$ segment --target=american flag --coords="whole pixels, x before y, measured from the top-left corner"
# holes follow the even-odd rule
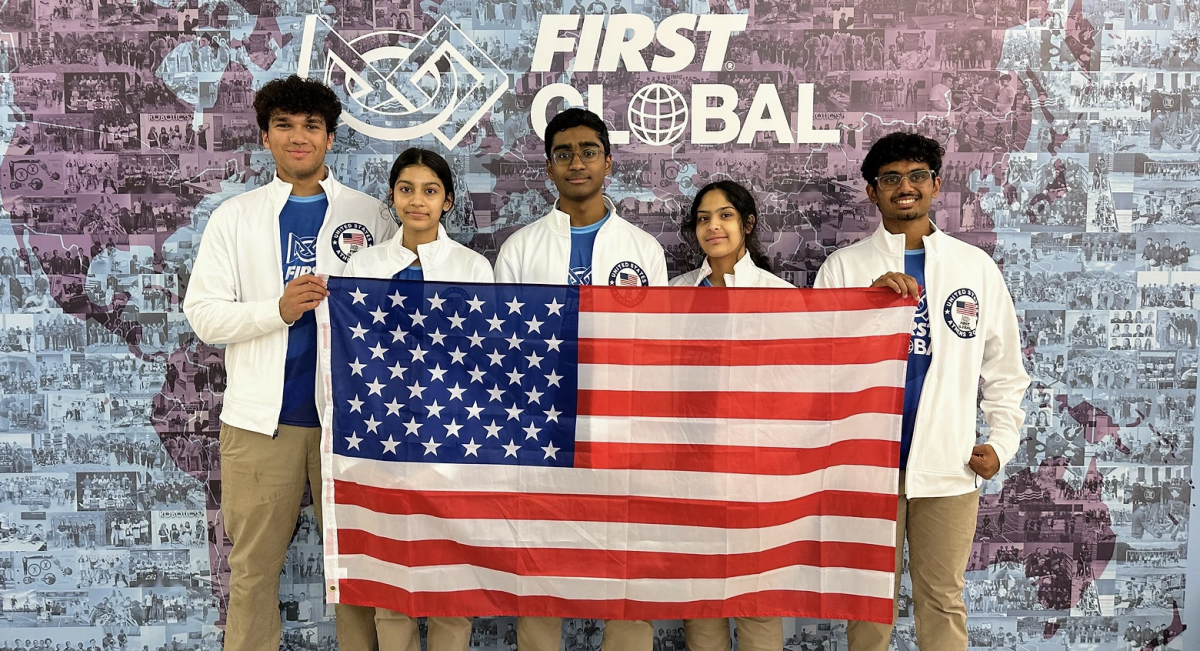
[[[481,285],[332,278],[320,313],[321,389],[327,403],[323,443],[327,599],[387,608],[415,616],[525,615],[626,619],[666,619],[737,616],[801,616],[891,621],[899,433],[913,302],[881,290],[811,290]]]
[[[972,317],[976,316],[976,304],[971,301],[960,300],[956,302],[957,313],[967,316]]]
[[[342,243],[348,245],[365,246],[365,240],[364,235],[360,232],[347,232],[342,234]]]

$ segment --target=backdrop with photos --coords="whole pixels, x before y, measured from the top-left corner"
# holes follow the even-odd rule
[[[624,216],[663,242],[672,276],[698,264],[676,226],[699,186],[724,177],[748,183],[758,198],[761,237],[776,275],[805,287],[828,254],[871,233],[879,221],[857,170],[866,151],[884,133],[907,129],[940,140],[948,151],[932,215],[938,227],[993,254],[1016,302],[1031,385],[1020,451],[996,479],[985,483],[965,594],[972,648],[1118,650],[1197,647],[1200,613],[1186,595],[1200,580],[1190,529],[1197,379],[1197,289],[1200,279],[1200,68],[1200,8],[1195,0],[137,0],[10,0],[0,4],[0,601],[0,646],[171,651],[218,649],[228,580],[217,434],[226,379],[222,350],[197,341],[180,309],[208,217],[223,200],[268,183],[275,172],[252,113],[253,92],[267,81],[294,73],[330,83],[347,107],[328,163],[342,183],[383,198],[392,159],[410,145],[434,148],[452,161],[460,200],[444,222],[453,237],[493,259],[504,238],[548,211],[554,199],[539,135],[549,115],[569,105],[590,107],[610,124],[614,146],[609,194]],[[335,629],[322,600],[321,534],[310,506],[301,515],[281,578],[280,607],[288,650],[332,650]],[[845,649],[844,622],[787,620],[787,650]],[[512,618],[479,618],[471,648],[508,650]],[[564,623],[564,650],[598,649],[599,623],[572,619]],[[904,576],[895,648],[915,650],[910,581]],[[683,649],[681,622],[655,622],[660,649]]]

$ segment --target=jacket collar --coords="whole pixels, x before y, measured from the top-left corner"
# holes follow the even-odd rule
[[[752,287],[757,274],[761,271],[754,263],[748,252],[734,264],[733,274],[725,274],[725,282],[728,287]],[[694,280],[694,286],[698,286],[711,275],[712,269],[707,256],[705,256],[701,267],[699,276]]]
[[[558,208],[558,201],[556,200],[553,208],[547,216],[548,222],[553,232],[560,235],[569,237],[571,233],[570,216]],[[617,217],[618,213],[614,203],[607,196],[603,196],[603,202],[611,217]],[[600,230],[608,228],[608,222]]]
[[[404,269],[411,265],[416,258],[420,256],[423,267],[436,265],[441,259],[442,255],[446,249],[446,243],[450,240],[443,226],[439,223],[436,239],[430,243],[418,245],[418,253],[414,253],[403,245],[403,224],[387,244],[388,250],[388,256],[398,269]]]
[[[902,234],[893,234],[886,230],[882,221],[870,238],[871,242],[879,249],[885,253],[896,256],[903,256],[905,251],[906,237]],[[931,222],[932,233],[922,238],[925,250],[934,254],[938,253],[939,246],[947,236]]]
[[[281,202],[286,201],[287,196],[290,196],[293,184],[282,181],[277,174],[268,186],[272,199]],[[325,178],[319,182],[328,200],[332,202],[334,198],[338,195],[342,186],[334,177],[332,169],[326,166],[326,171]]]

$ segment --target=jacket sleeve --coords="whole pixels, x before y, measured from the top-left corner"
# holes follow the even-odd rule
[[[647,273],[650,286],[668,286],[668,276],[665,257],[665,251],[662,246],[655,240],[653,249],[649,254],[647,261]]]
[[[1021,404],[1024,394],[1030,383],[1030,378],[1025,369],[1018,324],[1013,301],[998,270],[993,270],[995,288],[990,292],[992,299],[988,308],[992,319],[988,325],[981,370],[983,398],[980,405],[989,428],[988,444],[995,450],[1002,468],[1015,455],[1020,439],[1020,433],[1025,417]]]
[[[227,225],[228,213],[218,208],[214,213],[203,235],[184,302],[184,312],[193,330],[202,341],[209,344],[232,344],[256,338],[287,326],[279,313],[278,298],[255,301],[240,301],[237,294],[236,272],[238,264],[235,247]]]
[[[495,275],[491,267],[487,262],[486,258],[480,256],[476,258],[471,271],[470,281],[478,283],[492,283],[496,282]]]
[[[502,245],[498,253],[496,261],[494,277],[495,282],[500,283],[515,283],[519,282],[518,273],[518,265],[513,249],[515,248],[511,241],[512,235],[509,240]]]
[[[814,283],[814,288],[818,289],[835,288],[843,288],[844,284],[836,258],[830,257],[825,260],[820,267],[817,273]]]

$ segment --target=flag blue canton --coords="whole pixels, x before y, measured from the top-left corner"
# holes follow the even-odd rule
[[[574,460],[578,364],[577,342],[579,290],[570,287],[434,283],[376,279],[330,278],[328,284],[334,454],[346,456],[398,462],[497,464],[570,467]]]

